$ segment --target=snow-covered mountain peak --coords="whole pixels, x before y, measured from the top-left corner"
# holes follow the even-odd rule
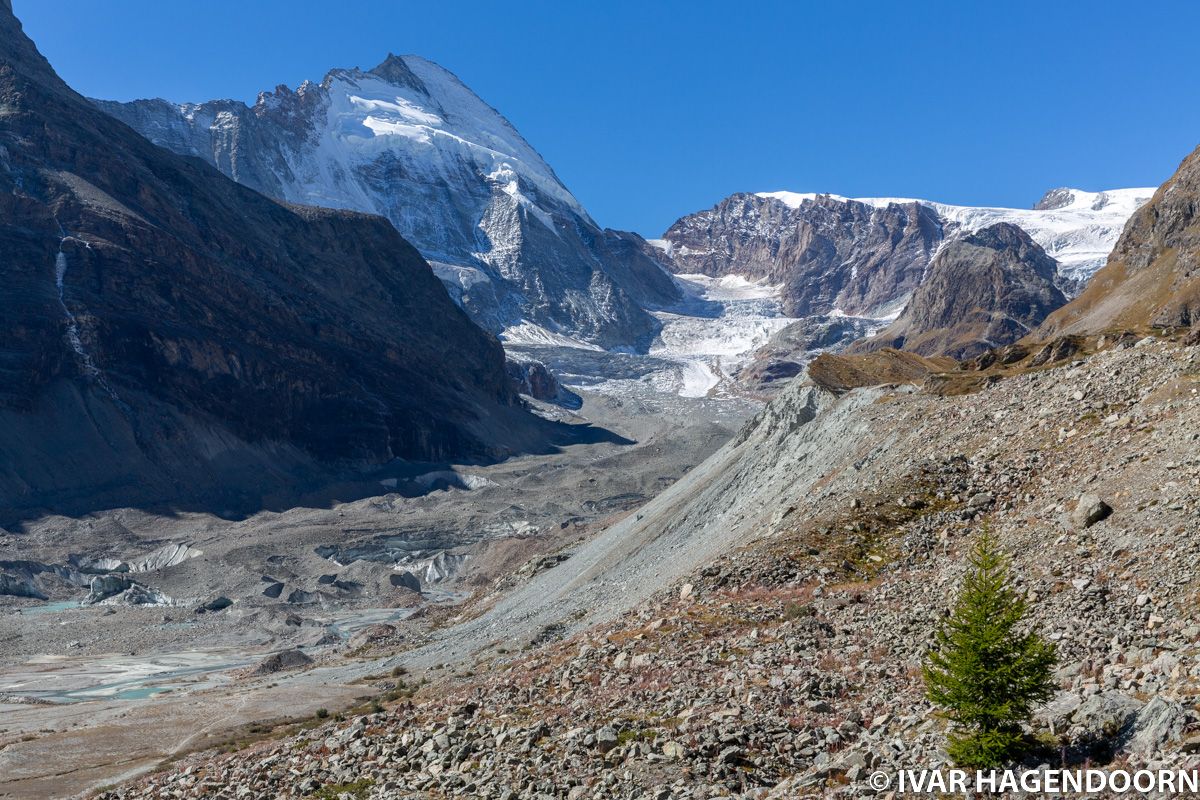
[[[319,85],[307,81],[294,91],[285,85],[260,95],[254,110],[257,115],[288,112],[290,108],[318,93],[328,113],[324,124],[311,131],[326,163],[307,171],[302,191],[287,198],[296,202],[371,210],[341,184],[348,174],[345,156],[352,154],[368,158],[404,150],[403,156],[454,168],[464,157],[480,177],[514,173],[526,187],[525,194],[538,194],[542,200],[592,220],[540,155],[501,114],[476,95],[452,73],[433,62],[414,55],[391,55],[371,70],[341,68],[330,70]],[[507,180],[495,187],[510,194]],[[298,174],[305,174],[304,164],[294,164]],[[437,178],[450,179],[455,175],[437,174]]]
[[[221,100],[188,106],[156,100],[97,104],[163,147],[205,159],[234,179],[268,195],[295,203],[356,210],[385,216],[430,261],[452,295],[480,324],[497,333],[524,320],[602,346],[645,348],[661,325],[645,310],[678,302],[680,290],[661,266],[642,249],[640,238],[600,229],[540,155],[505,118],[446,69],[421,57],[390,55],[374,69],[332,69],[321,82],[264,92],[252,108],[238,101]]]

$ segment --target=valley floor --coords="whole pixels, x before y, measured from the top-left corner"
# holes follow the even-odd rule
[[[597,530],[651,498],[724,443],[756,406],[746,403],[650,394],[623,398],[587,393],[578,413],[547,407],[542,411],[598,432],[555,454],[516,458],[494,466],[438,465],[410,469],[370,499],[231,520],[195,513],[165,515],[127,508],[80,519],[46,518],[0,536],[0,562],[67,566],[71,554],[136,561],[175,545],[187,547],[186,559],[128,576],[167,595],[170,606],[78,605],[87,587],[43,576],[40,585],[54,588],[50,600],[0,597],[0,797],[60,797],[127,777],[179,752],[220,742],[246,725],[313,714],[319,708],[342,708],[376,691],[359,683],[374,661],[354,654],[378,639],[407,648],[456,615],[465,599],[503,589],[573,549]],[[268,654],[297,647],[317,661],[313,670],[251,675]],[[390,581],[398,561],[425,583],[420,594]],[[224,596],[234,604],[219,612],[199,613],[197,607]]]

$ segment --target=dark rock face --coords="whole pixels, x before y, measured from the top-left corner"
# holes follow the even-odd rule
[[[891,347],[925,355],[946,355],[958,359],[972,358],[993,348],[1017,341],[1041,323],[1051,312],[1065,304],[1067,299],[1054,284],[1058,264],[1018,226],[1001,222],[945,245],[930,265],[929,272],[899,318],[881,333],[853,348],[862,351]]]
[[[1096,334],[1112,330],[1158,327],[1187,327],[1200,323],[1200,148],[1196,148],[1182,163],[1174,175],[1128,221],[1104,268],[1097,272],[1081,295],[1052,316],[1037,332],[1038,338],[1046,339],[1063,334]]]
[[[294,91],[285,86],[261,95],[253,107],[229,99],[181,106],[157,99],[124,103],[96,101],[97,106],[173,152],[201,158],[242,184],[281,200],[371,212],[385,217],[432,262],[452,297],[483,327],[496,332],[523,319],[603,345],[645,347],[661,327],[645,310],[678,302],[679,289],[664,270],[645,254],[639,236],[599,228],[536,152],[509,123],[446,70],[416,56],[391,56],[374,70],[333,69],[320,84],[306,82]]]
[[[527,357],[510,354],[507,363],[508,374],[518,392],[542,401],[573,409],[582,407],[582,398],[565,387],[544,363]]]
[[[679,219],[663,236],[671,245],[675,272],[715,276],[737,274],[753,278],[765,278],[784,285],[783,308],[786,315],[799,317],[839,310],[854,316],[870,316],[914,291],[943,236],[941,222],[935,211],[917,203],[894,203],[884,207],[820,196],[792,208],[779,199],[748,194],[734,194],[710,210]]]
[[[375,463],[397,458],[494,457],[539,440],[540,424],[521,408],[505,374],[502,347],[454,306],[422,257],[383,218],[280,204],[229,180],[207,165],[158,148],[69,89],[24,35],[12,12],[0,10],[0,268],[6,288],[0,299],[0,508],[86,509],[109,503],[139,504],[207,497],[235,505],[260,503],[263,496],[322,477],[331,467]]]

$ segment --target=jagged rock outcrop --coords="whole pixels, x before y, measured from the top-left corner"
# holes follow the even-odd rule
[[[260,506],[265,494],[311,484],[336,469],[400,458],[494,457],[542,443],[543,424],[523,410],[506,377],[502,348],[455,307],[425,261],[384,219],[354,213],[283,205],[226,178],[210,166],[157,147],[65,86],[26,36],[10,10],[0,12],[0,267],[6,289],[0,301],[0,508],[11,514],[38,507],[80,511],[111,504],[210,502],[221,510]]]
[[[1055,284],[1056,262],[1022,230],[1011,223],[1000,223],[945,245],[932,262],[926,277],[896,321],[875,336],[851,348],[860,352],[890,347],[927,355],[945,355],[958,359],[972,358],[992,348],[1016,342],[1038,326],[1051,312],[1068,302]]]
[[[522,354],[509,353],[507,363],[508,374],[518,392],[538,400],[571,409],[579,409],[582,405],[582,400],[580,396],[565,387],[545,364]]]
[[[681,218],[663,236],[670,245],[670,255],[677,273],[717,276],[732,274],[782,284],[783,313],[797,317],[840,311],[855,316],[876,316],[917,288],[928,262],[943,237],[938,214],[915,202],[880,206],[821,195],[792,206],[776,198],[744,193],[731,196],[712,209]]]
[[[646,253],[640,236],[601,229],[512,125],[444,68],[416,56],[391,56],[373,70],[334,69],[318,84],[307,81],[294,91],[283,85],[261,95],[253,107],[231,100],[179,105],[156,99],[124,103],[97,101],[97,105],[168,149],[204,159],[237,181],[273,197],[299,203],[366,211],[384,216],[431,261],[453,297],[480,324],[496,333],[522,319],[605,346],[646,346],[660,326],[643,308],[673,303],[681,297],[672,279]]]
[[[1096,334],[1111,330],[1157,327],[1186,327],[1200,322],[1200,147],[1185,159],[1172,177],[1130,218],[1105,267],[1098,272],[1081,295],[1049,318],[1037,331],[1035,338],[1047,339],[1064,334]]]

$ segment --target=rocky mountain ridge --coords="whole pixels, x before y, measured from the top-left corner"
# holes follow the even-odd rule
[[[998,223],[946,244],[931,261],[926,275],[899,317],[875,336],[852,347],[852,351],[892,347],[928,356],[945,355],[960,360],[974,357],[990,349],[1017,342],[1038,326],[1050,313],[1068,302],[1055,283],[1057,263],[1023,231],[1011,223]]]
[[[916,202],[879,207],[820,195],[794,208],[779,199],[751,194],[735,194],[708,211],[681,218],[662,237],[675,272],[716,277],[732,274],[782,285],[783,310],[786,316],[799,317],[836,312],[857,316],[881,316],[897,301],[902,302],[917,286],[930,259],[944,237],[938,216]]]
[[[9,9],[0,16],[0,229],[6,290],[0,307],[0,505],[10,514],[33,508],[81,511],[108,504],[204,502],[221,510],[260,507],[266,497],[326,478],[336,466],[380,464],[393,459],[489,458],[545,444],[543,424],[521,408],[505,372],[502,348],[454,306],[420,254],[380,217],[280,204],[226,178],[213,168],[158,148],[66,87],[27,37]]]
[[[837,312],[855,316],[880,317],[897,314],[923,277],[933,256],[946,244],[1002,221],[1019,226],[1057,262],[1056,283],[1069,294],[1075,294],[1103,262],[1131,214],[1154,193],[1152,189],[1125,189],[1094,193],[1073,189],[1055,189],[1031,210],[956,206],[907,198],[846,198],[835,195],[780,192],[732,195],[711,209],[681,218],[662,237],[663,246],[676,272],[765,278],[781,285],[786,308],[792,316]]]
[[[231,100],[178,104],[156,99],[123,103],[96,101],[97,105],[163,147],[207,161],[235,180],[272,197],[293,202],[376,213],[387,218],[432,264],[454,299],[481,325],[496,334],[524,321],[604,347],[646,348],[660,326],[645,310],[675,303],[681,296],[670,276],[645,252],[640,236],[600,228],[559,180],[551,168],[507,120],[442,67],[420,57],[391,55],[373,70],[334,69],[320,83],[306,82],[294,90],[284,86],[260,95],[253,107]]]

